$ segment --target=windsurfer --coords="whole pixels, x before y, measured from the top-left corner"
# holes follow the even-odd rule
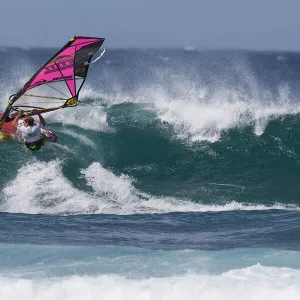
[[[12,124],[15,128],[16,126],[18,130],[21,134],[23,136],[26,147],[32,151],[41,149],[41,147],[43,147],[45,143],[45,138],[43,134],[41,134],[41,130],[46,124],[46,123],[43,117],[39,114],[38,115],[40,122],[36,123],[34,122],[34,118],[30,116],[25,118],[23,122],[23,125],[18,125],[18,122],[21,117],[23,113],[23,111],[19,111]]]

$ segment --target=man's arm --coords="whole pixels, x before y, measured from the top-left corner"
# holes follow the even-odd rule
[[[22,109],[20,112],[19,110],[19,112],[13,121],[12,124],[14,127],[18,127],[18,121],[22,115],[23,113]]]
[[[39,119],[42,125],[45,126],[46,125],[46,121],[44,119],[41,114],[38,114]]]

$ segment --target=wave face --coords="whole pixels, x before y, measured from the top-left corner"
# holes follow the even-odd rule
[[[183,295],[191,299],[264,298],[299,299],[299,264],[300,188],[298,183],[300,176],[300,145],[299,141],[300,113],[300,54],[284,52],[219,51],[188,51],[177,49],[148,50],[128,49],[107,51],[104,57],[90,68],[88,78],[82,92],[79,106],[45,114],[47,126],[58,134],[58,144],[48,144],[44,151],[30,153],[22,144],[15,142],[1,142],[0,211],[0,299],[89,299],[95,299],[101,294],[103,299],[167,299],[182,299]],[[0,106],[5,109],[9,95],[15,92],[56,49],[32,49],[4,48],[0,53]]]

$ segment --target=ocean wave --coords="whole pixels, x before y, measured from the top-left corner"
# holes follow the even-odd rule
[[[3,188],[4,200],[1,207],[6,211],[39,213],[84,213],[107,212],[127,213],[181,211],[206,211],[272,209],[299,209],[298,193],[299,153],[298,129],[300,125],[297,80],[288,80],[291,70],[276,58],[279,54],[265,54],[238,52],[199,52],[186,54],[182,51],[161,51],[155,52],[129,51],[124,53],[115,50],[108,59],[120,63],[96,67],[82,91],[79,107],[52,112],[45,116],[48,126],[59,133],[58,144],[45,154],[37,155],[40,162],[32,162],[32,157],[12,143],[2,147],[3,166],[14,165],[15,157],[22,157],[27,164],[17,172],[20,166],[13,168],[8,181],[4,175],[0,180]],[[31,50],[11,54],[11,60],[16,58],[20,65],[16,73],[9,67],[0,88],[5,95],[17,86],[21,86],[35,67],[37,61]],[[50,180],[44,192],[36,193],[32,187],[26,197],[30,198],[30,193],[36,196],[37,205],[30,200],[22,208],[19,202],[21,197],[16,191],[19,185],[28,190],[21,181],[22,173],[34,173],[33,169]],[[32,180],[27,181],[28,185],[46,184],[32,174]],[[66,172],[55,159],[64,160],[71,165]],[[171,58],[169,63],[161,65],[161,55]],[[68,192],[59,190],[59,180],[64,184]],[[131,70],[127,72],[124,63],[133,63]],[[0,100],[3,108],[8,101],[4,95]],[[45,174],[40,170],[50,167],[52,174]],[[39,59],[45,55],[44,50],[38,49]],[[259,67],[272,64],[273,68],[265,69]],[[74,196],[76,206],[69,201]],[[15,74],[7,82],[10,72]],[[116,201],[116,208],[112,208],[112,201]],[[103,188],[96,185],[101,181]],[[146,60],[148,68],[142,65]],[[47,162],[53,158],[52,165]],[[287,58],[289,54],[280,54]],[[13,156],[6,155],[13,152]]]
[[[257,210],[298,210],[300,209],[297,205],[285,204],[261,205],[263,204],[240,203],[233,201],[222,204],[202,204],[170,197],[156,197],[150,194],[137,190],[133,184],[135,179],[123,174],[117,176],[110,171],[102,167],[100,163],[93,163],[86,169],[80,170],[86,181],[86,186],[80,189],[75,187],[64,175],[62,162],[56,160],[48,163],[42,162],[31,162],[19,169],[17,176],[3,189],[4,200],[1,205],[1,211],[7,212],[36,214],[40,213],[53,214],[132,214],[155,213],[178,212],[216,212],[240,210],[250,211]],[[92,191],[88,191],[88,187],[92,187]]]

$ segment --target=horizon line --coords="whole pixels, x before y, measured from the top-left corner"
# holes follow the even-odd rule
[[[242,51],[265,52],[300,52],[300,48],[298,49],[278,49],[280,48],[274,49],[261,49],[249,48],[227,47],[197,47],[189,45],[184,46],[121,46],[123,47],[115,46],[110,46],[112,47],[105,46],[107,50],[111,49],[112,50],[182,50],[186,52],[192,52],[213,51]],[[11,48],[18,49],[26,50],[33,49],[58,49],[62,46],[38,46],[34,45],[30,46],[20,46],[4,45],[0,45],[0,51],[3,49],[13,49]]]

